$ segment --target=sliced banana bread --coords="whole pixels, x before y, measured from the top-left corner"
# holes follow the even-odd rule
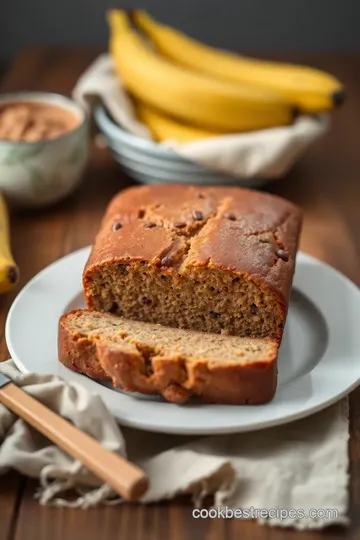
[[[246,338],[185,330],[125,319],[111,314],[85,310],[76,310],[62,316],[59,323],[58,352],[60,361],[71,369],[96,379],[111,379],[114,386],[127,391],[135,391],[147,394],[161,394],[169,401],[180,403],[192,396],[199,396],[206,402],[237,404],[258,404],[270,401],[276,391],[278,342],[269,338]]]
[[[300,210],[291,203],[276,196],[239,188],[217,188],[180,185],[166,186],[158,185],[132,188],[121,192],[110,204],[104,217],[83,274],[83,284],[88,307],[95,310],[112,312],[123,317],[175,327],[217,333],[225,330],[232,335],[258,337],[271,337],[281,341],[293,276],[301,222]]]

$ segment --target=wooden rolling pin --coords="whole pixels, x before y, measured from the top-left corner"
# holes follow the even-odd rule
[[[123,458],[101,446],[96,440],[79,430],[70,423],[43,405],[14,384],[9,378],[0,373],[0,402],[73,457],[81,462],[99,478],[125,499],[134,501],[139,499],[146,491],[148,487],[148,479],[143,471]]]

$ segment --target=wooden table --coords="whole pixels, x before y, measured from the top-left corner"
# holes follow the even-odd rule
[[[348,54],[292,56],[294,60],[308,63],[332,72],[345,82],[348,89],[348,104],[336,113],[331,132],[312,148],[298,166],[285,178],[272,185],[269,189],[298,203],[304,209],[305,219],[301,243],[301,249],[333,265],[359,285],[360,281],[360,123],[360,56]],[[126,504],[120,507],[104,507],[86,511],[40,507],[33,496],[36,483],[12,473],[0,479],[0,540],[109,540],[233,540],[237,539],[276,540],[292,539],[294,532],[261,527],[254,523],[237,520],[196,520],[191,517],[191,507],[187,499],[146,507]],[[119,170],[107,151],[92,147],[87,171],[81,190],[54,208],[39,213],[25,212],[12,215],[12,239],[14,253],[22,272],[21,287],[40,270],[60,257],[90,243],[97,229],[100,218],[110,197],[119,190],[133,182]],[[99,51],[87,48],[68,49],[49,47],[32,47],[21,53],[2,82],[2,91],[29,90],[45,90],[68,94],[79,76]],[[314,540],[323,534],[328,538],[360,538],[360,388],[351,394],[350,441],[351,475],[350,492],[350,507],[351,527],[346,533],[340,528],[332,528],[325,533],[297,533],[299,539]],[[0,317],[3,330],[7,312],[16,293],[0,298]],[[9,356],[2,332],[0,353],[2,361]]]

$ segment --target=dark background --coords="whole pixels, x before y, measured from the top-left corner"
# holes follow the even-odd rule
[[[109,7],[143,7],[156,17],[187,32],[197,38],[214,45],[241,51],[331,51],[360,50],[360,0],[170,0],[129,0],[122,2],[102,0],[0,0],[0,64],[5,66],[21,48],[29,44],[90,44],[107,46],[107,27],[105,21],[105,10]]]

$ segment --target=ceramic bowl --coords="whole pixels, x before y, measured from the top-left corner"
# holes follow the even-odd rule
[[[80,183],[87,159],[88,135],[88,120],[84,110],[70,99],[62,95],[44,92],[21,92],[17,93],[0,94],[0,108],[8,103],[26,102],[46,104],[64,109],[77,117],[79,121],[75,128],[51,139],[46,139],[34,142],[0,140],[0,188],[11,205],[23,207],[40,207],[54,204],[72,192]]]
[[[231,185],[244,186],[250,188],[260,188],[269,181],[261,178],[242,179],[223,173],[208,169],[183,158],[170,149],[156,142],[143,139],[128,132],[116,124],[110,117],[103,106],[99,104],[94,111],[94,119],[114,158],[129,176],[141,183],[152,184],[185,183],[203,185]]]

